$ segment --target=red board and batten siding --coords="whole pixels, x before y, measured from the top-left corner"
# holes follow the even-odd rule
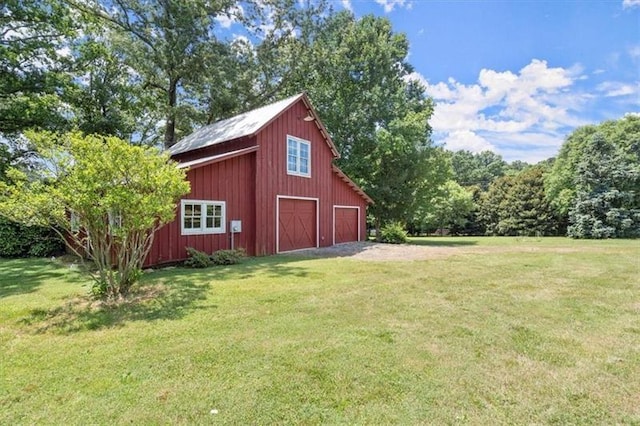
[[[358,219],[358,227],[359,232],[358,236],[360,240],[366,240],[366,214],[367,202],[358,194],[342,179],[334,172],[332,185],[333,191],[333,204],[342,208],[348,207],[353,209],[357,207],[359,216]],[[347,216],[342,218],[345,219],[353,212],[342,212]],[[334,219],[334,226],[341,226],[335,223],[335,217]],[[344,242],[338,239],[335,243]],[[334,239],[336,233],[334,230]]]
[[[226,203],[225,234],[181,235],[180,202],[177,207],[176,220],[158,231],[146,264],[151,265],[187,259],[186,246],[209,253],[230,247],[229,221],[242,220],[242,232],[235,234],[234,247],[244,247],[249,255],[265,255],[297,248],[301,246],[331,246],[335,240],[334,217],[337,205],[358,209],[359,238],[366,238],[366,196],[341,172],[331,166],[335,156],[316,121],[303,121],[309,112],[303,97],[255,134],[176,155],[174,159],[184,162],[255,146],[257,150],[230,158],[216,160],[191,169],[188,174],[192,192],[183,199],[222,201]],[[287,175],[287,135],[310,141],[310,177]],[[292,217],[300,226],[300,234],[294,228],[292,237],[279,234],[278,227]],[[340,215],[343,220],[354,220],[352,211]],[[280,200],[315,200],[311,203],[289,201],[280,204]],[[290,217],[278,217],[281,205]],[[341,233],[353,239],[353,227]],[[309,232],[309,220],[315,220],[315,228]],[[310,218],[311,204],[315,205],[315,216]],[[290,241],[278,241],[281,236]]]
[[[333,174],[331,165],[334,157],[330,148],[314,121],[309,122],[302,120],[309,112],[301,100],[293,105],[257,134],[257,142],[259,149],[256,153],[257,158],[256,169],[256,251],[257,255],[276,253],[277,225],[277,208],[278,196],[318,198],[318,222],[317,246],[332,246]],[[309,141],[311,146],[311,177],[287,175],[287,164],[286,141],[287,135]]]
[[[153,246],[145,263],[149,265],[187,259],[186,247],[193,247],[204,252],[211,253],[217,250],[230,248],[230,238],[229,221],[234,220],[242,220],[242,232],[234,235],[234,247],[244,247],[250,255],[255,255],[255,209],[254,205],[255,195],[255,187],[254,183],[256,179],[254,171],[255,153],[248,154],[205,166],[188,170],[187,177],[191,185],[191,192],[183,199],[222,201],[226,202],[226,230],[225,234],[181,235],[180,201],[176,209],[176,220],[166,225],[156,233]]]

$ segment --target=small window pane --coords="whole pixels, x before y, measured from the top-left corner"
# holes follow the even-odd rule
[[[206,227],[208,228],[212,228],[214,227],[213,222],[214,224],[214,218],[212,217],[207,217],[206,222]]]
[[[308,161],[305,159],[301,159],[300,164],[300,173],[307,174],[309,173],[308,165]]]
[[[211,216],[214,215],[214,205],[207,205],[207,216]]]
[[[299,153],[301,158],[308,158],[309,149],[309,145],[305,143],[301,143],[300,145],[300,149]]]
[[[201,218],[199,217],[195,218],[194,219],[193,217],[192,228],[200,228],[201,226]]]
[[[215,225],[213,226],[216,228],[220,228],[221,226],[221,219],[220,217],[216,217],[214,220]]]
[[[288,171],[294,172],[297,171],[297,158],[293,156],[289,156],[288,159]]]
[[[222,214],[222,206],[220,205],[216,205],[215,208],[215,216],[221,216]]]
[[[199,204],[195,204],[194,206],[193,204],[193,209],[194,215],[200,215],[201,213],[201,205]]]

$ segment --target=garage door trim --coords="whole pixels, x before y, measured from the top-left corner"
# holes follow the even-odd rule
[[[357,225],[358,237],[358,241],[361,241],[361,237],[360,214],[360,207],[358,206],[336,205],[334,205],[333,208],[333,245],[337,244],[336,243],[336,209],[339,208],[357,209],[358,215],[357,213],[358,221]]]
[[[281,253],[280,248],[280,207],[280,199],[295,199],[300,200],[315,201],[316,207],[316,212],[315,216],[316,220],[316,236],[315,234],[316,246],[314,247],[319,248],[319,198],[305,197],[298,196],[294,196],[276,195],[276,215],[275,219],[276,225],[276,253]],[[295,249],[290,251],[296,251]]]

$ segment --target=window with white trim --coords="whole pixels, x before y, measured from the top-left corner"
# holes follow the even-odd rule
[[[308,177],[310,177],[311,172],[310,171],[310,142],[297,138],[291,136],[287,136],[287,174]]]
[[[181,231],[182,235],[212,234],[225,233],[225,202],[221,201],[195,200],[181,200]]]

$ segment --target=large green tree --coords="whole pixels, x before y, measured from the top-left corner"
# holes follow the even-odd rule
[[[246,1],[238,2],[231,0],[151,0],[67,0],[89,20],[95,20],[110,29],[106,35],[110,49],[137,78],[146,95],[155,95],[156,111],[162,114],[163,130],[159,131],[166,147],[170,147],[182,136],[191,132],[194,126],[212,122],[271,101],[290,74],[279,54],[283,52],[281,46],[288,45],[297,38],[301,21],[300,16],[320,14],[324,7],[310,4],[302,5],[293,0]],[[229,39],[221,29],[221,21],[238,22],[246,36]]]
[[[112,46],[109,37],[104,36],[108,31],[96,29],[94,23],[86,22],[84,28],[85,36],[74,44],[74,72],[76,83],[69,91],[67,98],[73,110],[72,123],[80,130],[87,134],[111,135],[134,142],[153,143],[157,133],[156,126],[163,116],[157,113],[155,102],[158,99],[143,88],[141,79],[125,62]]]
[[[88,19],[96,19],[109,27],[111,35],[110,44],[116,53],[124,59],[124,63],[138,74],[145,89],[156,94],[156,98],[164,117],[164,144],[167,148],[176,142],[177,119],[183,113],[180,100],[185,87],[198,81],[203,75],[216,71],[216,67],[222,63],[219,58],[226,55],[226,44],[216,37],[216,17],[229,13],[235,2],[230,0],[207,1],[203,0],[184,1],[176,0],[156,1],[132,0],[97,0],[81,1],[69,0],[77,10],[82,11]]]
[[[464,188],[453,180],[447,180],[444,184],[440,185],[436,194],[432,197],[422,211],[423,213],[419,223],[422,230],[428,231],[449,229],[450,230],[462,228],[467,224],[469,215],[472,211],[474,207],[472,192]]]
[[[634,160],[599,133],[595,133],[583,148],[582,156],[577,166],[575,181],[575,198],[569,214],[568,236],[580,238],[640,237],[640,162]]]
[[[290,93],[307,90],[314,104],[336,143],[341,155],[338,165],[365,185],[372,171],[370,165],[372,161],[371,155],[376,149],[378,130],[386,128],[395,120],[403,119],[410,112],[428,112],[424,120],[430,117],[433,106],[430,100],[424,97],[424,89],[417,83],[407,79],[412,69],[406,58],[409,52],[409,44],[405,34],[394,32],[388,19],[369,15],[356,19],[351,13],[343,11],[329,16],[325,21],[308,23],[305,27],[312,34],[294,41],[286,57],[290,57],[291,68],[295,70],[287,75],[289,79],[283,86],[284,93]]]
[[[508,169],[508,164],[504,161],[500,155],[488,150],[478,153],[474,153],[464,150],[451,152],[451,158],[454,176],[455,180],[464,187],[479,186],[483,191],[487,190],[492,182],[506,173]],[[517,163],[513,166],[519,169],[523,164]]]
[[[0,136],[9,137],[31,127],[46,129],[62,128],[66,123],[64,105],[60,95],[71,82],[67,72],[69,64],[69,40],[74,37],[76,27],[67,6],[60,0],[5,0],[0,7]]]
[[[487,233],[493,235],[548,235],[555,232],[557,224],[551,208],[545,196],[544,189],[544,169],[541,165],[525,169],[516,175],[505,175],[492,183],[482,199],[479,216],[484,223]]]
[[[406,61],[409,47],[405,34],[394,32],[388,19],[369,15],[356,19],[350,12],[330,13],[325,19],[303,14],[299,27],[299,37],[288,38],[284,43],[258,46],[256,57],[275,71],[273,87],[279,97],[304,90],[308,93],[340,152],[339,166],[367,191],[377,201],[371,210],[379,224],[394,221],[406,222],[412,220],[416,205],[428,198],[446,178],[441,156],[431,146],[429,119],[433,111],[433,104],[424,94],[424,86],[409,78],[413,67]]]
[[[382,225],[398,221],[405,223],[412,221],[421,205],[437,191],[437,187],[446,179],[448,170],[441,167],[444,162],[438,150],[431,145],[426,122],[426,112],[419,113],[411,112],[405,117],[392,121],[389,126],[378,130],[374,148],[368,157],[371,161],[370,167],[371,171],[365,183],[365,189],[375,202],[369,209],[375,218],[377,230]]]
[[[578,167],[594,135],[598,133],[610,144],[620,151],[621,158],[625,159],[635,164],[640,163],[640,116],[630,114],[618,120],[607,121],[600,124],[580,127],[571,133],[564,142],[556,158],[550,171],[545,177],[545,187],[547,196],[556,213],[566,225],[568,218],[569,212],[576,202],[577,190],[575,183],[578,176]]]

